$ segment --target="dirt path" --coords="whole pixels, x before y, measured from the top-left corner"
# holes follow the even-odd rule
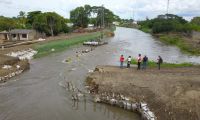
[[[98,66],[95,72],[90,74],[88,78],[88,82],[92,88],[94,84],[99,86],[98,91],[99,93],[106,92],[119,93],[129,97],[134,102],[139,102],[143,101],[147,102],[150,108],[155,114],[159,120],[200,120],[200,102],[199,104],[200,98],[200,68],[196,67],[180,68],[171,68],[167,69],[167,68],[160,70],[160,71],[154,68],[143,71],[137,71],[136,68],[126,69],[121,69],[117,67],[109,66]]]

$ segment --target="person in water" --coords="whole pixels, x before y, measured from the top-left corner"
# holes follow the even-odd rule
[[[124,56],[122,54],[120,57],[120,68],[123,68],[124,58]]]

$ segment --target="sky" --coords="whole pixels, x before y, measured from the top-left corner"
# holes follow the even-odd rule
[[[104,6],[112,11],[121,18],[129,19],[131,18],[137,20],[142,20],[147,18],[145,17],[152,18],[153,18],[160,14],[165,14],[167,11],[167,0],[0,0],[0,15],[2,15],[7,17],[11,17],[15,16],[16,17],[19,13],[19,11],[24,11],[26,12],[38,10],[45,12],[56,12],[61,15],[67,18],[69,18],[69,12],[79,6],[84,6],[82,5],[88,4],[92,6],[97,6],[104,5]],[[183,17],[188,20],[190,20],[194,17],[196,16],[200,16],[200,0],[170,0],[169,9],[169,13],[176,14]]]

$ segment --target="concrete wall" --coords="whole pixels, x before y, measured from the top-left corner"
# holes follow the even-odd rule
[[[36,39],[36,31],[35,30],[31,32],[28,34],[28,40],[32,40]]]
[[[13,37],[14,34],[10,35],[12,36],[12,39],[13,41],[18,40],[32,40],[36,39],[36,31],[33,31],[28,33],[27,32],[26,37],[23,37],[24,34],[18,33],[20,34],[16,34],[16,37]]]

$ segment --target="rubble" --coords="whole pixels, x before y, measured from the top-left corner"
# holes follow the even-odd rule
[[[1,77],[0,78],[0,82],[4,82],[4,81],[13,77],[17,75],[18,75],[24,71],[22,70],[18,70],[18,71],[10,73],[8,75]]]
[[[32,59],[35,54],[37,54],[37,51],[34,50],[30,48],[27,50],[23,50],[15,52],[11,52],[5,55],[15,57],[17,57],[21,60],[23,60],[28,59],[28,60]]]
[[[9,69],[13,67],[9,65],[5,65],[1,68],[4,69]]]
[[[153,112],[148,108],[147,103],[141,102],[137,103],[139,102],[133,102],[128,99],[128,97],[126,97],[123,95],[118,94],[118,96],[116,93],[116,97],[114,93],[112,94],[108,93],[104,92],[106,93],[96,94],[95,94],[94,98],[94,102],[100,103],[104,103],[109,104],[111,105],[120,107],[126,110],[132,111],[136,111],[140,113],[142,117],[143,120],[155,120],[157,119]],[[92,93],[91,91],[90,93]]]

